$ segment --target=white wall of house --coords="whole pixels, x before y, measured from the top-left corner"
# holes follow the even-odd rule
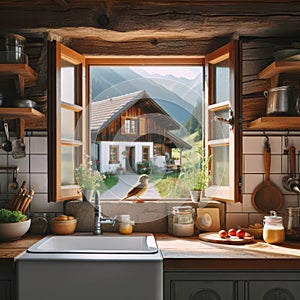
[[[137,163],[142,161],[142,147],[149,147],[150,151],[149,152],[149,159],[153,159],[153,142],[124,142],[118,141],[120,142],[112,141],[103,141],[99,143],[100,172],[104,172],[108,171],[115,172],[119,165],[120,163],[124,168],[126,164],[126,160],[124,155],[123,154],[125,150],[126,152],[126,147],[134,147],[135,149],[135,159],[134,157],[135,165],[135,169],[137,169]],[[119,163],[113,164],[109,164],[109,152],[110,146],[119,146]]]

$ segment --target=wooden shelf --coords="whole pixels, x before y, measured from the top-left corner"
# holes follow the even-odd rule
[[[0,76],[21,76],[24,78],[25,84],[26,87],[35,85],[34,84],[37,79],[37,75],[35,71],[27,64],[0,64]]]
[[[269,130],[300,130],[300,116],[276,116],[272,117],[262,117],[248,123],[247,125],[247,129]]]
[[[278,75],[280,73],[300,73],[300,61],[274,61],[273,63],[268,66],[258,74],[259,79],[268,79]]]
[[[0,118],[13,119],[38,119],[44,117],[44,114],[43,114],[35,109],[31,108],[0,108]]]

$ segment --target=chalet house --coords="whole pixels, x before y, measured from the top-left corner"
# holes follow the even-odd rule
[[[100,162],[100,168],[101,172],[110,171],[115,171],[121,166],[125,171],[129,172],[137,170],[137,164],[141,162],[147,162],[151,160],[153,164],[159,167],[164,167],[166,162],[164,157],[171,157],[171,152],[172,148],[187,149],[191,148],[191,146],[173,134],[171,130],[179,129],[180,125],[144,91],[139,91],[91,103],[91,132],[94,151],[93,156]]]

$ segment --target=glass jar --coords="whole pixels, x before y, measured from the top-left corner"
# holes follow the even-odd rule
[[[173,217],[173,229],[172,231],[174,235],[179,236],[190,236],[194,234],[194,225],[193,212],[193,208],[190,206],[175,206],[177,207],[173,207],[172,213]]]
[[[266,243],[273,244],[278,244],[284,242],[285,238],[285,230],[283,225],[283,221],[282,217],[278,216],[277,215],[275,211],[271,211],[269,216],[265,216],[263,221],[264,225],[263,230],[263,238]]]
[[[285,218],[286,238],[289,239],[296,240],[300,240],[300,207],[288,207],[286,210]]]
[[[130,216],[131,215],[120,215],[118,218],[118,219],[120,222],[119,229],[119,233],[124,234],[130,234],[134,231],[133,230],[134,221],[131,221]]]

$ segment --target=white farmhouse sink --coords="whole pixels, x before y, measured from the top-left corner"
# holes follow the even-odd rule
[[[124,236],[113,233],[105,233],[99,236],[90,234],[77,233],[69,236],[48,236],[32,246],[28,250],[16,258],[17,288],[17,300],[24,300],[70,300],[96,299],[125,300],[163,300],[163,259],[152,234],[144,234],[136,233],[132,235]]]
[[[141,254],[148,254],[157,253],[158,249],[153,235],[149,234],[143,235],[132,235],[128,236],[114,235],[79,235],[57,236],[48,236],[43,239],[29,248],[26,252],[33,253],[99,253],[134,254],[132,253]]]

